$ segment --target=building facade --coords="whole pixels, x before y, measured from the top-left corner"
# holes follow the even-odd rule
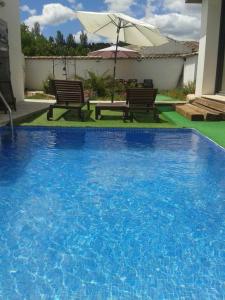
[[[19,15],[19,0],[5,0],[0,2],[0,80],[11,80],[12,84],[13,91],[17,101],[24,101],[24,69],[23,71],[24,59],[22,54],[21,45],[20,20]]]
[[[196,96],[209,95],[217,95],[225,96],[225,0],[186,0],[186,3],[195,3],[202,6],[201,36],[200,40],[199,51],[199,55],[197,75],[196,88]]]

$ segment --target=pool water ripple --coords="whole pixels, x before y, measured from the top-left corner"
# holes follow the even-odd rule
[[[17,128],[15,141],[11,142],[6,132],[0,130],[0,299],[163,299],[225,299],[225,174],[225,151],[192,130],[72,129]]]

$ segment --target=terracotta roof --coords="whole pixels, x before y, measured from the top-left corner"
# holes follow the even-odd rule
[[[182,43],[186,46],[192,50],[192,52],[197,52],[199,49],[199,42],[195,41],[183,41]]]
[[[143,56],[143,59],[148,58],[146,59],[162,58],[184,58],[193,56],[198,55],[198,52],[193,52],[191,53],[185,53],[179,54],[181,53],[164,54],[151,54]]]

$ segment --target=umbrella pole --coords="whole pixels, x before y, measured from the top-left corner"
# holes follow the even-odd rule
[[[114,64],[113,79],[112,94],[111,101],[113,104],[114,99],[115,89],[116,73],[117,56],[118,52],[119,35],[119,34],[121,27],[121,21],[120,19],[117,29],[117,35],[116,48],[114,58]]]

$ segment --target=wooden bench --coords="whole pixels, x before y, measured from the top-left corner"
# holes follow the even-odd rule
[[[129,112],[128,105],[127,106],[126,102],[117,102],[115,103],[97,103],[95,107],[95,117],[96,121],[101,115],[101,111],[104,110],[118,111],[122,111],[123,113],[123,118],[124,120],[128,118],[128,110]]]
[[[56,103],[52,105],[50,105],[47,115],[47,120],[51,120],[53,117],[53,109],[55,108],[72,109],[78,110],[78,115],[83,122],[84,118],[84,117],[82,113],[82,109],[86,104],[89,111],[90,109],[89,99],[85,99],[84,94],[83,86],[81,81],[63,80],[53,80],[53,86],[56,99]]]

